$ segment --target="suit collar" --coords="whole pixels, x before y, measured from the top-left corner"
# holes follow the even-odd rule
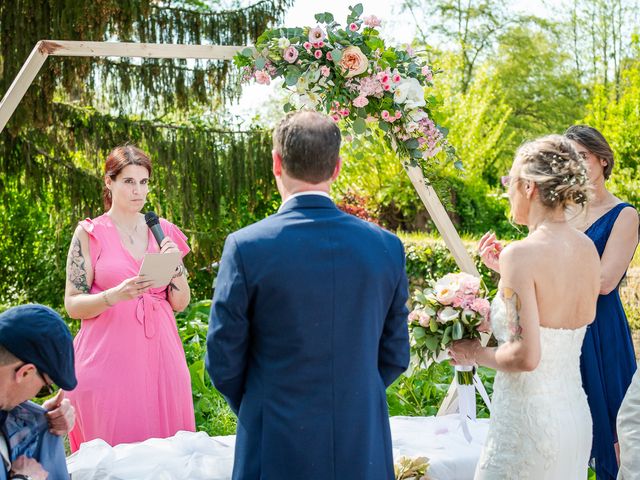
[[[317,194],[307,194],[303,195],[299,195],[289,199],[284,203],[281,206],[278,213],[286,212],[292,210],[308,208],[337,208],[332,200],[332,199],[326,196]]]

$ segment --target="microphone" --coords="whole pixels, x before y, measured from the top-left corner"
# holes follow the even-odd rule
[[[145,214],[145,221],[148,227],[153,234],[159,246],[161,243],[165,236],[163,231],[160,225],[158,217],[154,211],[150,211]]]

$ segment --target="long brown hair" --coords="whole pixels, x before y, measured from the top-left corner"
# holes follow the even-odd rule
[[[149,176],[151,176],[152,170],[151,161],[145,152],[133,145],[125,145],[114,148],[109,154],[105,163],[105,177],[109,177],[114,181],[124,168],[130,165],[134,165],[141,166],[147,169]],[[106,212],[111,208],[112,202],[111,192],[105,185],[103,189],[103,201]]]

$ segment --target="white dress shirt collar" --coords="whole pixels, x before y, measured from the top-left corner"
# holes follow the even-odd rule
[[[281,211],[285,204],[295,197],[298,197],[308,195],[319,195],[331,199],[330,195],[327,192],[323,191],[304,191],[296,193],[295,193],[286,198],[288,199],[283,201],[278,211]]]

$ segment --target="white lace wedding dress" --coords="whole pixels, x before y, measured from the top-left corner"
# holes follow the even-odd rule
[[[488,436],[476,470],[475,480],[511,480],[520,479],[543,480],[585,480],[592,441],[592,422],[586,396],[582,386],[579,364],[581,349],[586,327],[575,329],[556,329],[541,327],[541,361],[533,372],[510,373],[498,372],[495,377],[491,416]],[[510,338],[503,302],[498,295],[492,305],[491,319],[494,334],[500,343]]]

